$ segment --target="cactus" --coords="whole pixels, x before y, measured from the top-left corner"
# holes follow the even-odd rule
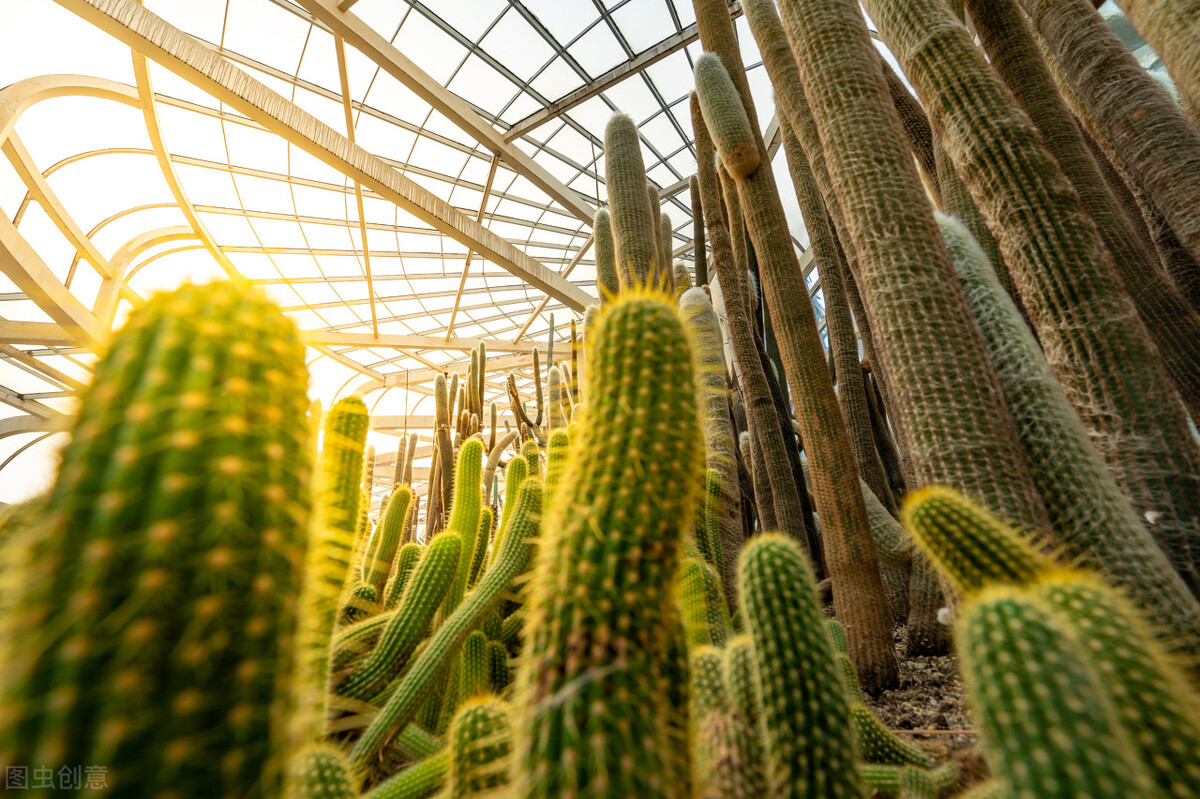
[[[203,785],[218,795],[274,796],[280,788],[288,680],[307,525],[310,470],[304,352],[293,324],[262,296],[235,284],[215,283],[158,295],[134,311],[95,368],[95,378],[84,395],[50,495],[25,507],[0,535],[5,586],[0,624],[0,659],[5,667],[0,693],[0,763],[48,766],[105,765],[112,796],[162,795]],[[37,523],[20,524],[20,516],[41,509]]]
[[[660,260],[660,275],[666,290],[673,295],[676,295],[674,273],[672,264],[673,252],[673,224],[669,215],[665,212],[661,214],[659,227],[661,239]],[[651,207],[659,207],[657,203]]]
[[[726,742],[728,731],[717,717],[729,718],[728,700],[724,681],[721,650],[707,645],[692,647],[688,668],[690,680],[689,692],[691,725],[693,733],[692,760],[693,778],[695,785],[702,790],[713,782],[712,775],[715,759],[720,756],[722,747]]]
[[[300,751],[291,758],[288,765],[288,787],[287,796],[299,799],[357,799],[359,793],[343,754],[335,747],[329,744],[322,744]]]
[[[1164,795],[1175,797],[1193,796],[1200,779],[1200,694],[1185,674],[1146,631],[1151,628],[1123,595],[1093,576],[1059,570],[1041,577],[1033,593],[1070,622],[1072,631],[1090,658],[1090,663],[1111,696],[1116,713],[1148,771]]]
[[[540,481],[528,478],[522,485],[516,502],[508,510],[514,517],[495,559],[476,586],[458,607],[435,631],[423,650],[414,659],[383,708],[364,732],[351,753],[351,761],[359,768],[375,756],[393,730],[401,728],[414,717],[431,691],[438,676],[448,667],[467,636],[495,607],[515,576],[525,568],[531,555],[532,543],[540,523],[542,488]]]
[[[462,559],[463,542],[456,533],[443,533],[427,546],[396,609],[369,658],[335,689],[338,696],[366,701],[374,698],[387,683],[401,672],[410,656],[427,632],[439,605],[450,589]]]
[[[528,600],[527,633],[518,678],[517,794],[525,797],[556,796],[570,787],[579,796],[628,795],[652,797],[688,796],[685,708],[670,701],[682,685],[671,680],[686,671],[672,589],[691,512],[701,453],[693,390],[692,358],[679,314],[660,293],[627,290],[600,313],[588,348],[589,401],[583,409],[559,491],[550,510]]]
[[[509,463],[505,473],[505,503],[499,527],[492,545],[492,550],[489,562],[495,557],[501,546],[508,527],[513,517],[511,510],[516,507],[515,503],[521,486],[529,475],[528,463],[524,458],[514,457]]]
[[[718,577],[712,567],[702,561],[685,557],[676,586],[676,600],[682,614],[682,619],[690,646],[723,646],[728,635],[729,622],[727,609],[722,595]]]
[[[465,593],[472,567],[476,541],[478,536],[482,502],[480,481],[483,455],[483,443],[477,439],[470,439],[461,446],[455,471],[454,501],[451,507],[451,516],[445,532],[457,534],[462,540],[462,556],[459,560],[454,581],[443,602],[442,612],[443,616],[449,615],[459,605]]]
[[[851,712],[839,680],[835,654],[816,596],[815,583],[805,556],[794,543],[777,534],[763,534],[750,541],[742,552],[739,565],[739,589],[755,656],[755,680],[761,699],[769,795],[780,797],[821,796],[828,797],[865,796],[854,769],[857,751],[851,724]]]
[[[1045,498],[1056,540],[1068,555],[1109,576],[1183,642],[1200,640],[1200,605],[1176,573],[1098,455],[1039,346],[975,242],[957,220],[939,216],[939,225],[997,368],[1038,488]]]
[[[570,437],[566,428],[560,428],[550,434],[547,451],[547,461],[545,485],[546,496],[548,501],[552,500],[565,468],[570,441]]]
[[[488,643],[488,653],[491,687],[492,692],[498,694],[504,691],[511,682],[511,672],[508,661],[508,649],[502,642],[494,640]]]
[[[478,528],[467,586],[468,590],[474,586],[481,572],[491,540],[494,527],[494,513],[491,507],[483,507],[480,512]]]
[[[449,748],[444,749],[423,759],[392,776],[364,795],[364,799],[421,799],[437,794],[447,781],[450,771],[453,754]]]
[[[749,635],[741,634],[728,640],[723,659],[723,671],[729,702],[732,742],[738,746],[730,755],[736,755],[737,760],[727,765],[737,767],[738,781],[756,787],[746,796],[762,796],[766,794],[763,742],[759,733],[762,715],[755,678],[753,645]],[[719,783],[722,769],[718,766],[714,770]]]
[[[796,414],[809,457],[823,467],[814,471],[814,501],[823,525],[823,546],[826,565],[833,580],[834,602],[838,615],[848,623],[851,657],[867,690],[873,692],[898,684],[899,668],[893,644],[884,590],[861,496],[851,443],[826,368],[813,310],[805,289],[797,299],[793,277],[799,268],[768,163],[757,172],[737,180],[737,190],[746,214],[748,231],[755,245],[773,326],[779,337],[788,381],[795,389]],[[749,107],[748,90],[740,93],[719,55],[709,53],[697,60],[697,92],[705,122],[712,127],[724,103],[739,102]],[[743,115],[741,138],[752,141],[761,138]],[[728,169],[729,153],[723,150],[718,153]]]
[[[394,561],[392,572],[387,582],[384,597],[384,607],[388,610],[394,609],[400,601],[409,579],[422,556],[424,549],[419,543],[410,542],[401,547]]]
[[[911,766],[901,766],[877,764],[859,764],[857,771],[862,782],[869,787],[885,795],[895,794],[913,799],[936,799],[953,784],[958,775],[958,767],[953,761],[935,769],[927,770]]]
[[[448,794],[450,798],[490,796],[505,794],[504,790],[509,783],[508,762],[512,747],[512,723],[507,705],[493,697],[482,697],[464,706],[454,719],[449,735],[452,752]]]
[[[931,756],[890,731],[871,711],[865,704],[860,701],[850,703],[850,712],[860,755],[863,761],[870,763],[917,766],[923,768],[931,766]]]
[[[598,290],[601,305],[607,302],[619,292],[619,283],[615,257],[614,241],[609,212],[603,208],[595,213],[593,230],[595,238],[595,258]]]
[[[488,648],[488,638],[482,630],[474,630],[464,640],[460,654],[455,660],[451,673],[450,686],[444,699],[441,712],[445,720],[445,729],[449,728],[450,723],[458,707],[466,701],[479,697],[489,692],[491,685],[491,664]],[[444,731],[439,721],[439,733]]]
[[[374,586],[379,596],[383,596],[388,578],[393,566],[393,561],[400,543],[413,497],[412,487],[403,484],[393,490],[376,530],[375,543],[364,566],[364,582]]]
[[[526,461],[527,471],[529,477],[541,478],[540,448],[537,441],[531,438],[524,441],[521,447],[521,457]]]
[[[329,670],[332,675],[344,671],[347,667],[358,664],[376,645],[384,629],[391,621],[394,615],[393,611],[385,611],[357,623],[343,627],[336,632],[330,644],[330,657]]]
[[[711,302],[703,289],[685,291],[680,300],[680,309],[693,344],[699,372],[699,407],[705,444],[706,476],[706,508],[716,512],[715,518],[704,518],[704,527],[709,541],[699,541],[706,558],[722,578],[727,597],[735,594],[737,553],[742,543],[741,505],[735,449],[734,429],[730,418],[725,356],[720,325]]]
[[[705,286],[710,281],[707,266],[707,252],[705,230],[705,218],[699,182],[697,176],[692,176],[689,181],[690,194],[693,223],[693,252],[695,268],[695,286]]]
[[[658,207],[651,208],[648,200],[645,170],[636,123],[628,115],[616,114],[610,120],[605,131],[606,177],[617,274],[622,289],[647,285],[654,276],[657,265],[660,243],[653,234],[658,222]]]
[[[360,583],[350,593],[343,607],[343,616],[346,624],[352,624],[366,619],[376,614],[380,609],[378,593],[373,585]]]
[[[1122,797],[1158,795],[1130,739],[1120,725],[1106,691],[1087,661],[1087,654],[1072,635],[1068,624],[1022,589],[1002,584],[978,590],[962,607],[956,632],[958,653],[969,696],[985,742],[985,753],[992,773],[1011,786],[1013,796],[1059,796]]]
[[[970,34],[941,0],[868,0],[868,10],[919,93],[927,99],[946,150],[995,235],[1049,363],[1101,455],[1139,512],[1155,511],[1161,516],[1154,530],[1166,555],[1193,591],[1200,590],[1200,551],[1193,544],[1200,531],[1200,450],[1189,432],[1186,412],[1149,335],[1128,294],[1103,236],[1033,123],[975,45]],[[1174,141],[1167,183],[1194,185],[1193,198],[1200,195],[1200,183],[1179,163],[1200,163],[1200,136],[1176,110],[1182,138]],[[1078,15],[1092,17],[1115,42],[1115,37],[1083,0],[1053,4],[1023,0],[1028,10],[1045,5],[1074,6]],[[931,27],[942,32],[936,52],[924,47]],[[1129,441],[1145,442],[1146,447],[1131,451]],[[948,81],[958,88],[948,93]]]

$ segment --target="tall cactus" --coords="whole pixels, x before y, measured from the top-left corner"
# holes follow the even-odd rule
[[[39,523],[4,531],[5,611],[0,620],[0,657],[6,668],[0,691],[0,763],[54,768],[93,763],[108,769],[109,794],[123,797],[188,793],[201,784],[216,795],[275,796],[280,789],[292,647],[308,517],[310,468],[304,352],[295,328],[272,303],[242,286],[218,282],[160,294],[135,311],[95,368]],[[348,561],[344,560],[331,597],[333,611]]]
[[[615,246],[609,212],[603,208],[596,212],[594,220],[595,254],[597,281],[601,304],[606,303],[619,292],[619,282],[616,264]]]
[[[570,789],[579,797],[622,795],[650,797],[688,797],[686,709],[672,703],[681,669],[686,689],[686,667],[675,660],[682,647],[672,589],[685,531],[689,529],[696,475],[702,453],[693,390],[692,355],[677,311],[660,294],[627,290],[601,312],[588,344],[589,403],[583,408],[564,477],[548,516],[527,607],[526,638],[518,679],[517,705],[522,709],[516,744],[517,793],[524,797],[557,796]]]
[[[1186,413],[1160,357],[1126,291],[1104,238],[1034,125],[973,42],[970,34],[941,0],[867,0],[867,9],[931,111],[944,147],[993,230],[1047,358],[1106,462],[1139,511],[1160,514],[1154,531],[1171,562],[1194,592],[1200,583],[1200,449],[1188,431]],[[1184,122],[1194,141],[1195,158],[1200,159],[1200,135]],[[937,48],[929,46],[929,30],[939,31]],[[1189,171],[1178,171],[1173,159],[1170,183]],[[1176,157],[1185,157],[1182,141]]]
[[[477,439],[470,439],[461,446],[455,471],[454,501],[451,510],[451,516],[444,532],[458,535],[463,541],[462,556],[459,560],[454,581],[443,603],[443,614],[448,615],[458,606],[465,594],[471,571],[478,532],[482,503],[480,479],[482,470],[483,442]]]
[[[813,311],[806,289],[801,285],[799,298],[792,295],[795,283],[790,276],[799,272],[794,248],[786,233],[782,207],[768,163],[755,172],[736,181],[759,262],[772,320],[784,350],[786,375],[793,388],[800,431],[814,468],[813,495],[822,522],[825,563],[833,579],[834,604],[851,633],[851,656],[869,693],[896,685],[899,673],[877,558],[868,530],[865,506],[858,488],[854,456],[846,426],[828,374]],[[727,142],[744,141],[754,145],[760,137],[745,112],[749,92],[740,93],[720,55],[705,54],[696,65],[697,94],[709,130],[724,128]],[[728,103],[737,103],[740,114],[723,112]],[[719,154],[724,164],[731,153],[720,149]]]
[[[1126,589],[1158,622],[1178,637],[1180,644],[1200,646],[1200,604],[1180,578],[1133,509],[1097,453],[1037,343],[970,233],[956,220],[940,216],[939,223],[952,258],[997,369],[1038,489],[1045,498],[1057,542],[1072,557],[1081,559]]]
[[[373,586],[381,598],[397,552],[399,547],[413,498],[413,492],[411,486],[401,485],[393,490],[376,530],[375,540],[364,564],[364,582]]]
[[[656,240],[654,233],[659,221],[657,207],[651,209],[648,197],[645,171],[636,123],[628,115],[618,114],[611,118],[605,130],[606,176],[617,272],[621,288],[649,284],[657,267],[660,240]]]

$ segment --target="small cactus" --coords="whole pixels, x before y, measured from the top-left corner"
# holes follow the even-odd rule
[[[299,752],[290,759],[288,769],[288,796],[298,799],[357,799],[359,792],[343,755],[334,745],[320,744]]]
[[[835,653],[816,597],[815,582],[806,558],[793,542],[777,534],[763,534],[750,541],[742,552],[739,567],[739,585],[748,629],[754,644],[756,682],[761,699],[769,794],[778,797],[860,797],[865,795],[854,770],[856,752],[850,712],[838,675]]]
[[[508,762],[512,747],[512,723],[507,705],[493,697],[483,697],[466,704],[455,717],[449,735],[452,754],[448,791],[450,799],[503,795],[508,784]]]

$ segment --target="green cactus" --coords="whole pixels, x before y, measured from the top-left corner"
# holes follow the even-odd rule
[[[468,590],[474,586],[482,570],[491,540],[495,521],[493,509],[489,506],[485,506],[481,510],[467,587]]]
[[[376,614],[380,609],[378,593],[373,585],[363,583],[356,586],[350,594],[343,607],[343,615],[346,624],[353,624],[364,620]]]
[[[570,437],[567,428],[563,427],[553,431],[549,437],[547,452],[547,463],[545,479],[545,489],[548,502],[552,500],[565,468],[570,441]]]
[[[903,527],[877,497],[864,480],[860,479],[860,484],[866,507],[871,532],[881,564],[897,569],[907,569],[912,561],[913,543],[911,537],[906,533]]]
[[[936,486],[911,492],[903,505],[902,516],[906,528],[943,576],[959,593],[970,594],[991,583],[1028,584],[1055,567],[1053,561],[1023,541],[1018,533],[981,507],[954,491]]]
[[[447,617],[461,602],[466,590],[472,566],[475,544],[478,536],[482,502],[480,479],[482,470],[483,442],[477,439],[471,439],[461,444],[455,472],[454,500],[450,510],[451,515],[444,532],[458,535],[462,540],[462,556],[459,560],[453,584],[443,600],[442,614]]]
[[[669,215],[665,212],[660,214],[660,220],[658,225],[661,241],[659,269],[662,281],[668,292],[674,294],[674,275],[672,263],[673,253],[673,224]],[[659,208],[659,203],[652,204],[652,208]]]
[[[1146,632],[1152,628],[1122,594],[1091,575],[1059,571],[1041,577],[1033,593],[1071,622],[1072,630],[1111,697],[1117,715],[1149,773],[1165,796],[1180,797],[1193,796],[1200,781],[1200,694],[1182,670]]]
[[[650,207],[647,194],[646,174],[641,152],[641,145],[636,124],[628,115],[616,114],[610,120],[605,131],[605,171],[615,255],[616,269],[622,289],[647,285],[654,276],[657,265],[660,243],[654,236],[659,209]]]
[[[516,500],[521,486],[529,475],[528,468],[528,462],[522,457],[514,457],[509,463],[505,473],[505,500],[498,530],[492,544],[492,549],[489,558],[489,563],[493,560],[500,549],[508,527],[513,517],[512,509],[516,507]]]
[[[488,643],[488,655],[491,685],[492,692],[498,694],[504,691],[511,682],[511,671],[508,660],[508,649],[502,642],[494,640]]]
[[[1200,603],[1175,571],[1098,454],[1032,333],[969,232],[955,219],[939,216],[939,225],[997,369],[1038,489],[1045,499],[1056,541],[1069,556],[1106,575],[1152,613],[1153,619],[1184,640],[1200,640]]]
[[[55,484],[45,499],[41,517],[33,525],[7,524],[1,541],[5,580],[0,638],[4,677],[0,689],[0,763],[46,766],[93,764],[106,766],[112,797],[159,795],[203,784],[219,795],[274,796],[280,787],[288,681],[307,526],[310,471],[304,353],[294,326],[268,300],[240,285],[217,283],[157,295],[135,311],[95,367],[95,378],[84,392]]]
[[[288,790],[286,795],[298,799],[358,799],[359,792],[342,752],[331,744],[318,744],[299,752],[288,761]]]
[[[449,776],[452,759],[452,751],[447,747],[425,758],[390,777],[373,789],[364,795],[364,799],[422,799],[437,794],[446,783]]]
[[[693,778],[696,786],[705,786],[711,782],[713,762],[726,738],[727,732],[722,724],[708,720],[710,715],[729,716],[729,705],[723,673],[722,653],[720,649],[704,644],[692,648],[689,660],[689,712],[694,739],[692,760]]]
[[[439,723],[439,734],[445,734],[459,706],[469,700],[483,695],[489,692],[491,684],[491,665],[488,649],[488,638],[482,630],[474,630],[465,638],[461,650],[452,667],[447,691],[443,701]]]
[[[816,597],[815,582],[806,558],[793,542],[777,534],[763,534],[751,540],[744,549],[739,562],[739,589],[755,656],[755,680],[761,699],[769,795],[781,797],[820,796],[828,797],[865,796],[854,769],[857,751],[851,721],[851,712],[838,676],[835,653]]]
[[[547,410],[545,428],[548,433],[565,426],[566,422],[562,407],[563,403],[563,375],[559,367],[551,365],[547,371],[547,400],[548,406]]]
[[[384,597],[384,605],[387,610],[393,609],[398,605],[409,580],[424,552],[424,547],[416,542],[410,542],[403,545],[396,556],[392,572],[387,582]]]
[[[509,782],[508,768],[512,745],[513,727],[508,706],[494,697],[480,697],[465,705],[454,719],[449,735],[452,752],[448,793],[451,798],[507,795],[505,790]]]
[[[614,241],[609,212],[603,208],[595,213],[593,230],[595,238],[595,258],[598,290],[601,305],[607,302],[619,292],[619,283],[615,257]]]
[[[558,795],[569,788],[579,796],[625,795],[670,797],[688,795],[686,709],[670,701],[682,686],[671,677],[687,670],[672,591],[685,531],[690,529],[695,479],[702,455],[693,393],[692,358],[679,314],[661,293],[627,290],[600,313],[588,348],[589,401],[582,411],[563,479],[548,518],[527,604],[527,632],[518,680],[517,794],[528,797]]]
[[[951,787],[958,775],[958,765],[952,761],[935,769],[927,770],[911,766],[903,766],[876,764],[859,764],[857,770],[861,781],[867,786],[884,795],[897,795],[914,799],[935,799]]]
[[[724,645],[729,633],[730,621],[719,579],[714,569],[704,561],[688,557],[684,559],[676,586],[676,600],[682,615],[682,619],[689,643],[693,647],[711,645],[719,647]]]
[[[740,634],[730,639],[724,648],[723,671],[730,707],[732,743],[738,747],[729,754],[737,759],[729,762],[730,769],[736,766],[737,780],[757,787],[746,796],[766,796],[765,770],[766,766],[763,749],[763,742],[759,732],[762,716],[755,676],[753,643],[748,635]],[[719,776],[722,770],[718,768],[714,770]]]
[[[756,172],[760,164],[760,155],[746,110],[737,92],[724,91],[723,83],[729,82],[728,74],[723,74],[720,58],[697,61],[695,71],[696,91],[704,105],[704,115],[707,128],[729,174],[736,180],[748,178]]]
[[[526,461],[527,469],[527,476],[532,477],[541,478],[541,473],[540,448],[537,441],[531,438],[523,442],[521,449],[521,457]]]
[[[379,596],[385,596],[385,589],[404,530],[413,497],[413,489],[405,484],[394,488],[376,530],[375,541],[364,567],[364,582],[374,586]]]
[[[850,711],[860,756],[864,762],[873,763],[915,766],[925,768],[931,765],[931,756],[893,733],[878,719],[864,703],[851,701]]]
[[[318,463],[317,482],[318,498],[315,517],[305,563],[305,584],[299,600],[296,663],[297,674],[293,682],[296,712],[294,727],[298,745],[319,735],[326,715],[323,706],[326,695],[328,652],[347,580],[352,573],[355,525],[360,501],[363,449],[369,425],[367,409],[361,398],[350,395],[333,404],[325,418],[323,444]]]
[[[956,632],[958,654],[969,697],[980,727],[991,772],[1011,786],[1013,796],[1133,797],[1158,795],[1131,741],[1122,728],[1104,687],[1088,663],[1087,653],[1071,633],[1070,625],[1023,589],[997,584],[979,591],[963,604]]]
[[[450,589],[462,559],[463,541],[456,533],[444,533],[435,538],[426,548],[395,611],[390,618],[369,658],[335,689],[339,697],[367,701],[376,696],[387,683],[400,673],[410,656],[427,632],[439,606]]]
[[[437,678],[449,665],[469,633],[483,622],[484,617],[494,609],[514,578],[524,570],[530,558],[533,541],[540,523],[542,488],[540,480],[528,479],[522,484],[516,503],[508,509],[513,515],[508,532],[495,559],[476,586],[458,607],[437,629],[396,686],[386,704],[365,731],[351,752],[351,760],[358,767],[365,765],[376,755],[392,731],[401,728],[416,715],[433,688]]]

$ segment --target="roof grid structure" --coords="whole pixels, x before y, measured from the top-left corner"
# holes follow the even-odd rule
[[[0,281],[0,469],[15,464],[0,482],[0,503],[31,495],[49,480],[56,445],[95,357],[89,342],[63,325],[73,319],[107,328],[152,291],[236,271],[262,288],[307,332],[313,396],[327,402],[352,391],[363,391],[373,412],[388,419],[432,413],[429,386],[435,370],[465,371],[466,349],[477,338],[492,342],[487,397],[507,408],[504,379],[511,369],[528,388],[533,345],[545,352],[552,327],[557,357],[567,352],[569,321],[578,312],[353,175],[269,128],[269,120],[233,103],[144,47],[134,47],[83,15],[92,5],[118,7],[132,0],[33,0],[5,9],[0,36],[0,91],[32,97],[0,126],[0,140],[12,142],[0,164],[0,226],[6,222]],[[548,270],[561,290],[595,295],[590,215],[606,204],[602,131],[612,113],[629,112],[638,123],[647,169],[673,222],[677,256],[688,262],[692,223],[686,180],[696,169],[687,101],[698,44],[691,4],[685,0],[463,0],[448,4],[411,0],[146,0],[144,9],[341,136],[348,137],[414,186]],[[736,21],[757,103],[771,108],[770,88],[736,1],[729,9]],[[794,198],[785,198],[798,248],[808,242]],[[380,428],[371,437],[380,452],[395,448],[395,429]],[[821,308],[818,281],[810,263],[809,288]],[[73,318],[44,294],[59,291]]]

